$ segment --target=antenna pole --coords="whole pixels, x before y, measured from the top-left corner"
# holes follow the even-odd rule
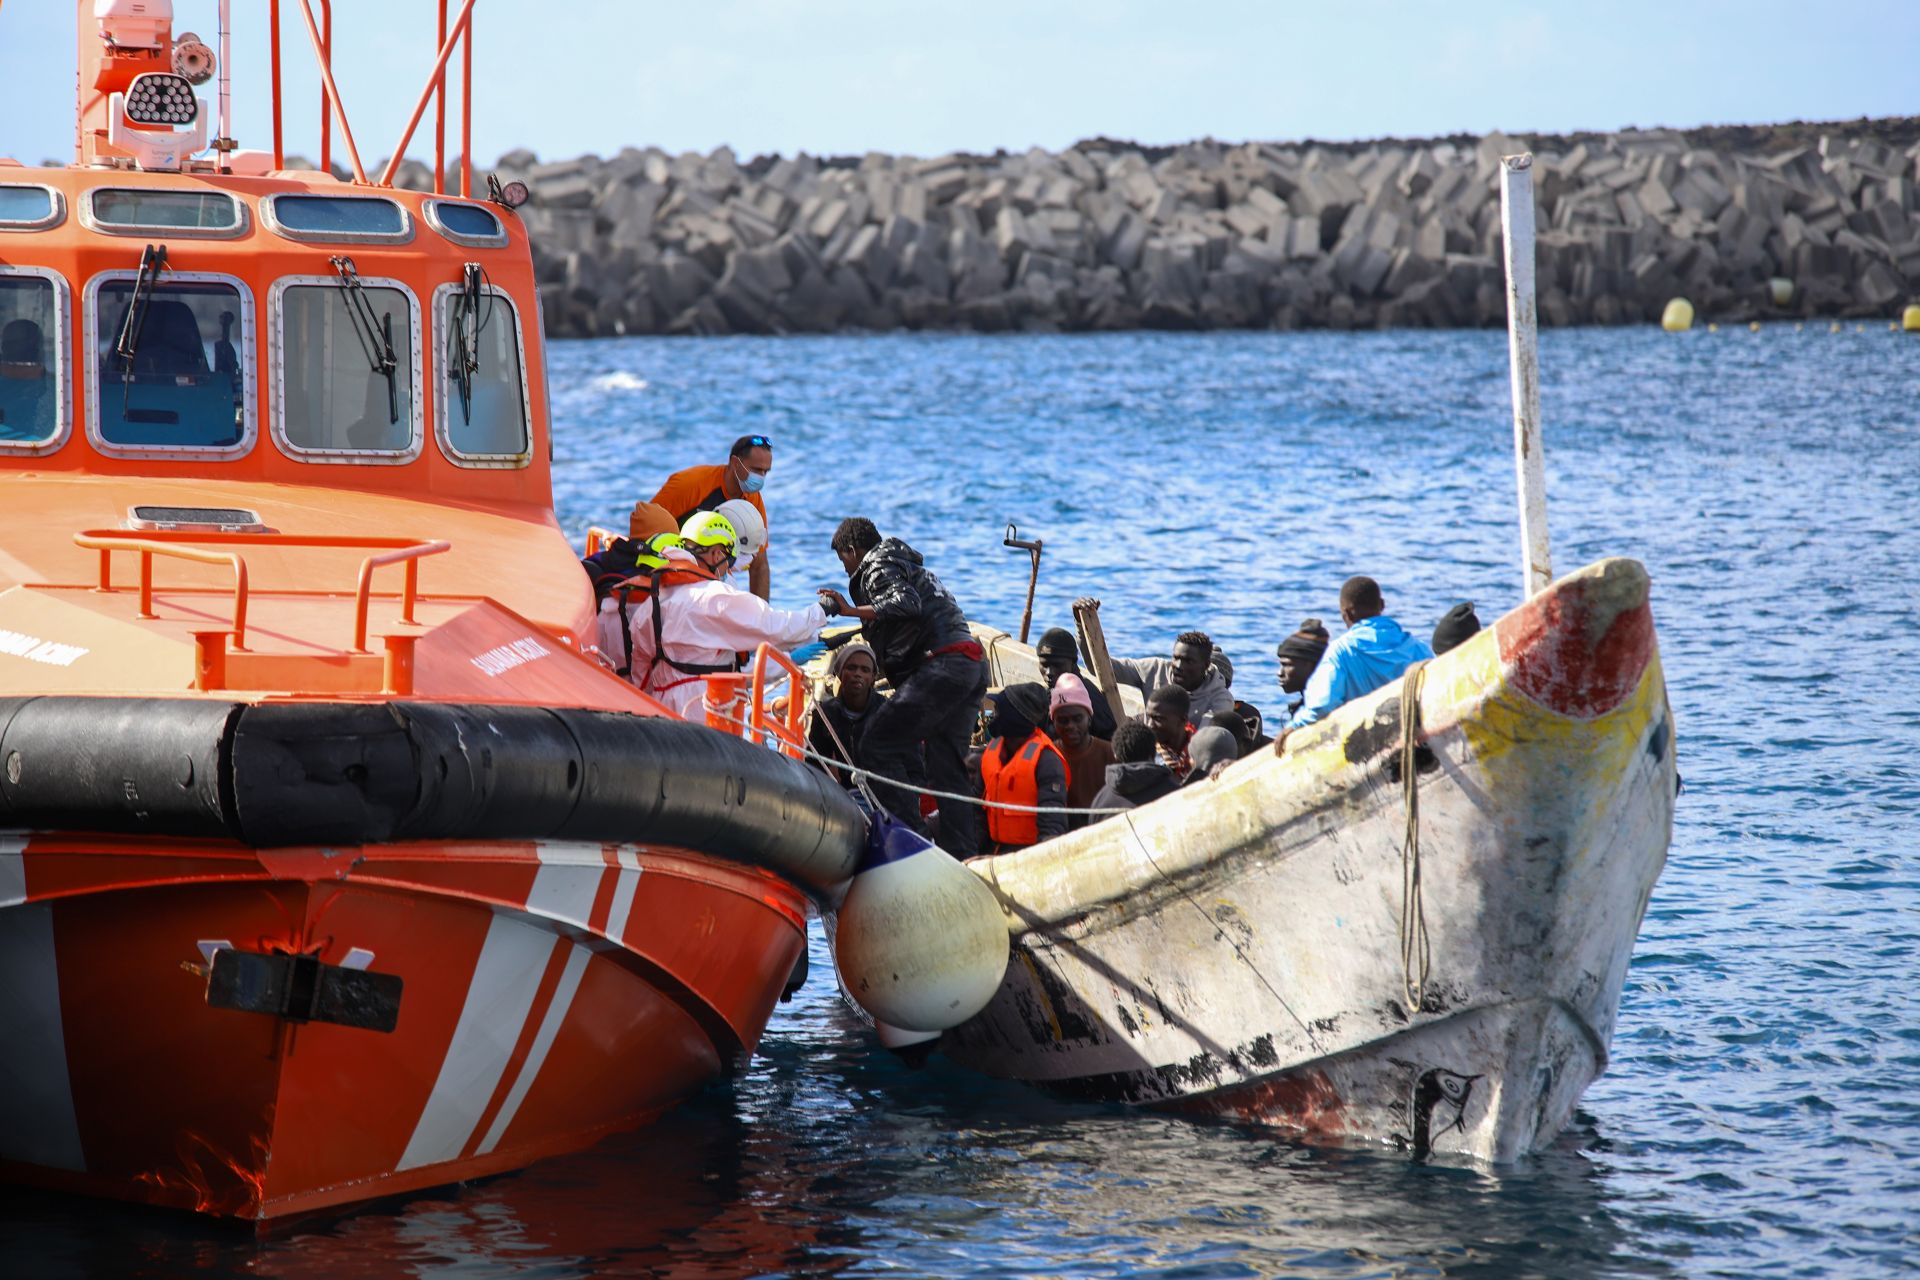
[[[1535,207],[1532,183],[1532,154],[1502,157],[1500,175],[1510,357],[1510,376],[1523,560],[1523,593],[1528,598],[1545,589],[1551,581],[1543,444],[1540,424],[1535,276]]]

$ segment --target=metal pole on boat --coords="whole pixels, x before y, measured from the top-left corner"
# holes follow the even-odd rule
[[[1535,276],[1535,209],[1532,181],[1532,154],[1502,157],[1500,175],[1510,357],[1510,375],[1523,559],[1523,592],[1529,598],[1551,583],[1543,445],[1540,425]]]

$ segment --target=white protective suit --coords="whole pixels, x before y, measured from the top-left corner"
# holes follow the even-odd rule
[[[730,663],[738,652],[751,652],[763,641],[785,652],[814,639],[828,619],[817,602],[799,611],[776,609],[751,593],[721,579],[670,585],[661,593],[662,637],[666,656],[683,663],[707,666]],[[648,666],[653,650],[652,602],[642,599],[631,602],[629,623],[633,649],[631,680],[684,718],[703,722],[704,677],[679,671],[665,662],[655,663],[649,677]],[[623,652],[617,629],[601,639],[602,650],[612,655]],[[694,566],[692,557],[677,549],[667,552],[668,561]],[[618,610],[602,615],[603,626],[618,627]]]

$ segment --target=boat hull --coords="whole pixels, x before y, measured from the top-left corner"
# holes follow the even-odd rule
[[[0,1009],[0,1072],[16,1083],[0,1097],[0,1176],[15,1181],[254,1221],[510,1170],[641,1123],[746,1060],[803,948],[808,899],[779,875],[684,851],[582,842],[429,843],[263,850],[187,840],[90,839],[79,836],[12,837],[0,846],[0,953],[10,978]],[[209,961],[223,949],[249,956],[310,956],[325,968],[396,977],[390,1031],[363,1008],[306,1019],[210,999]]]
[[[941,1050],[966,1066],[1070,1093],[1268,1124],[1319,1140],[1391,1145],[1413,1153],[1508,1161],[1546,1144],[1565,1126],[1582,1091],[1604,1067],[1634,938],[1669,843],[1675,789],[1672,731],[1641,567],[1610,560],[1572,577],[1425,669],[1420,699],[1418,895],[1409,894],[1398,682],[1296,735],[1286,757],[1243,762],[1222,778],[1043,846],[972,864],[1001,897],[1015,949],[1004,983],[985,1011],[942,1037]],[[1428,961],[1422,978],[1419,922],[1424,918]]]

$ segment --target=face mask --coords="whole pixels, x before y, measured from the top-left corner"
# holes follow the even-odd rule
[[[750,494],[758,494],[764,489],[765,477],[761,474],[749,471],[742,479],[741,484],[743,492]]]

